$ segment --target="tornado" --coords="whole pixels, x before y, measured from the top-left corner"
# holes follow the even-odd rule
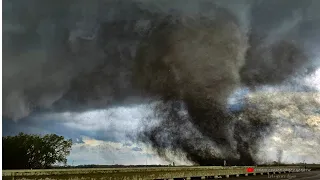
[[[96,0],[91,2],[83,1],[46,1],[50,6],[41,4],[45,1],[34,0],[27,4],[23,1],[4,1],[8,8],[4,10],[3,103],[3,117],[20,120],[34,113],[63,112],[80,112],[95,109],[106,109],[116,106],[131,106],[148,103],[153,104],[154,116],[143,122],[143,128],[137,135],[137,140],[149,144],[163,159],[170,160],[170,154],[183,157],[197,165],[222,165],[225,159],[229,165],[253,165],[258,163],[256,155],[259,149],[259,141],[266,137],[273,129],[270,122],[259,119],[259,115],[242,117],[247,111],[246,106],[239,112],[230,111],[228,101],[231,95],[240,88],[248,88],[252,91],[258,91],[261,86],[276,86],[312,74],[320,63],[316,60],[317,53],[314,46],[319,43],[318,32],[313,29],[320,29],[318,12],[310,5],[315,1],[260,1],[242,0],[238,2],[214,0],[189,1],[112,1]],[[267,9],[278,7],[275,13],[270,15]],[[315,27],[311,30],[304,27],[311,24]],[[17,9],[17,13],[11,13],[10,8]]]

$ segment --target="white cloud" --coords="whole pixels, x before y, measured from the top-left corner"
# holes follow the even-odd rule
[[[282,149],[283,153],[281,160],[284,162],[300,162],[319,163],[320,161],[320,117],[316,112],[320,107],[320,93],[259,93],[251,95],[250,102],[256,104],[254,108],[256,112],[259,112],[258,116],[263,119],[272,123],[273,128],[273,132],[270,137],[266,138],[261,144],[260,154],[257,156],[266,161],[273,161],[277,160],[277,152]]]
[[[35,118],[48,119],[56,119],[62,122],[65,126],[70,127],[81,130],[88,131],[96,131],[105,129],[111,126],[114,128],[120,128],[124,130],[129,130],[136,129],[140,120],[145,117],[151,112],[149,108],[145,105],[138,105],[140,106],[128,107],[118,107],[106,109],[89,111],[78,113],[69,113],[71,112],[57,113],[45,114]]]
[[[68,164],[72,164],[76,165],[83,164],[115,164],[130,165],[153,164],[167,164],[169,163],[162,160],[143,144],[139,144],[131,143],[130,145],[122,143],[118,143],[105,141],[102,141],[87,137],[83,137],[83,143],[75,143],[72,147],[72,151],[68,159]],[[132,149],[139,149],[138,151]]]
[[[308,84],[313,87],[314,87],[320,91],[320,68],[318,69],[311,75],[305,79],[307,83]]]

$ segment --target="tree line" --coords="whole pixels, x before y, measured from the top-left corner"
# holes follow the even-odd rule
[[[66,139],[62,136],[59,136],[55,134],[48,134],[43,136],[34,134],[19,133],[18,135],[14,136],[6,136],[2,138],[2,153],[3,160],[2,164],[4,169],[40,169],[49,168],[53,165],[57,163],[67,163],[66,157],[70,154],[72,143],[72,139]]]

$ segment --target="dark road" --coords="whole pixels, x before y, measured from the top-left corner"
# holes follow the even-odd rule
[[[240,180],[269,180],[273,179],[286,180],[292,179],[293,180],[319,180],[320,178],[320,170],[316,171],[313,171],[301,173],[287,173],[279,174],[261,175],[245,177],[234,177],[228,179],[237,180],[235,179]]]

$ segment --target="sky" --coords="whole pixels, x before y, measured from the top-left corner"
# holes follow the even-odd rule
[[[68,157],[68,164],[78,165],[83,164],[124,164],[128,165],[133,164],[169,164],[159,158],[146,146],[135,141],[132,136],[136,133],[139,128],[139,121],[145,117],[145,112],[147,108],[143,106],[138,106],[134,107],[119,107],[106,110],[99,110],[80,113],[62,113],[36,114],[18,121],[3,119],[3,135],[14,135],[20,132],[40,134],[55,133],[74,140],[71,153]]]
[[[138,105],[129,107],[120,107],[76,113],[35,113],[28,117],[15,121],[3,119],[3,135],[14,135],[20,132],[42,134],[54,133],[73,140],[72,150],[69,156],[67,157],[69,165],[91,164],[122,164],[126,165],[135,164],[167,164],[171,163],[159,158],[157,154],[148,146],[134,139],[142,126],[142,121],[150,115],[152,111],[149,105]],[[283,156],[283,161],[288,162],[299,162],[303,161],[312,162],[320,162],[320,159],[313,156],[318,153],[312,150],[319,146],[319,139],[315,138],[309,142],[304,141],[300,136],[290,136],[293,140],[289,143],[285,141],[288,137],[288,133],[292,135],[294,129],[289,127],[291,126],[282,121],[274,133],[264,140],[262,147],[267,147],[267,151],[261,152],[260,157],[265,157],[266,153],[270,161],[278,159],[276,155],[279,147],[286,149]],[[250,93],[248,89],[243,89],[236,92],[230,98],[230,110],[235,111],[240,110],[243,105],[243,98]],[[312,86],[320,90],[320,68],[315,74],[307,78],[307,82]],[[320,116],[317,116],[316,125],[319,129],[315,129],[320,139]],[[175,164],[190,164],[189,162],[179,159]],[[308,134],[313,134],[307,129],[301,129],[301,132]],[[314,145],[311,143],[318,143]]]
[[[173,15],[177,12],[190,16],[200,12],[210,17],[212,12],[205,0],[199,4],[194,1],[146,1],[142,0],[132,1],[106,1],[102,0],[90,1],[83,0],[73,1],[54,1],[31,0],[27,3],[23,0],[7,1],[4,10],[3,102],[3,135],[14,135],[20,132],[41,134],[54,133],[73,140],[72,152],[68,157],[68,164],[172,164],[162,159],[147,145],[137,141],[137,134],[141,132],[146,122],[151,123],[149,118],[153,112],[148,104],[143,104],[145,99],[133,89],[132,74],[134,54],[142,40],[147,34],[153,21],[158,21],[157,15]],[[253,11],[253,16],[249,18],[249,7],[246,0],[235,4],[224,1],[215,1],[233,12],[240,24],[239,29],[247,31],[252,17],[252,28],[262,36],[268,35],[262,47],[267,46],[260,57],[248,58],[246,64],[249,76],[259,82],[259,75],[267,82],[291,76],[293,72],[299,72],[306,69],[297,67],[306,60],[306,68],[319,66],[318,33],[320,28],[317,1],[312,0],[303,2],[290,0],[289,4],[281,3],[275,7],[271,1],[264,1],[262,5],[256,4],[257,11]],[[310,101],[297,102],[281,110],[269,107],[259,112],[274,120],[275,131],[261,142],[258,157],[266,157],[271,161],[277,159],[276,154],[279,149],[284,149],[283,160],[289,162],[299,162],[305,160],[309,162],[320,162],[316,149],[320,149],[319,118],[317,114],[305,114],[296,106],[311,107]],[[207,78],[211,97],[219,99],[219,94],[228,90],[213,86],[211,79],[220,70],[225,74],[233,74],[228,65],[224,69],[217,60],[213,69],[207,70],[207,66],[199,64],[201,68],[196,71],[198,66],[186,64],[189,69],[180,77],[190,77],[184,79],[193,80],[189,75],[198,76],[196,85]],[[293,91],[305,91],[311,87],[315,91],[320,92],[320,68],[307,78],[289,79],[290,83],[273,86],[264,86],[258,90],[267,93],[275,91],[283,91],[289,94]],[[277,44],[279,40],[293,39],[304,44],[300,48],[312,58],[306,58],[297,51],[298,59],[286,59],[287,53],[277,59],[268,59],[276,48],[268,46],[273,43]],[[229,111],[240,111],[245,105],[245,97],[253,92],[247,88],[236,89],[228,99]],[[299,114],[301,118],[295,122],[282,121],[291,111]],[[189,164],[186,159],[174,159],[176,164]],[[301,6],[300,11],[301,18],[291,13]],[[182,92],[197,89],[180,86]],[[282,96],[278,97],[278,106],[285,102]],[[269,14],[270,5],[274,7],[277,13]],[[148,74],[144,74],[137,81],[143,81]],[[270,100],[262,101],[258,98],[260,104],[266,103]],[[198,53],[190,53],[187,58]],[[175,88],[168,86],[169,91]],[[157,118],[151,121],[157,123]],[[233,61],[238,58],[229,58]],[[304,21],[299,22],[303,16]],[[160,90],[164,84],[159,85]]]

